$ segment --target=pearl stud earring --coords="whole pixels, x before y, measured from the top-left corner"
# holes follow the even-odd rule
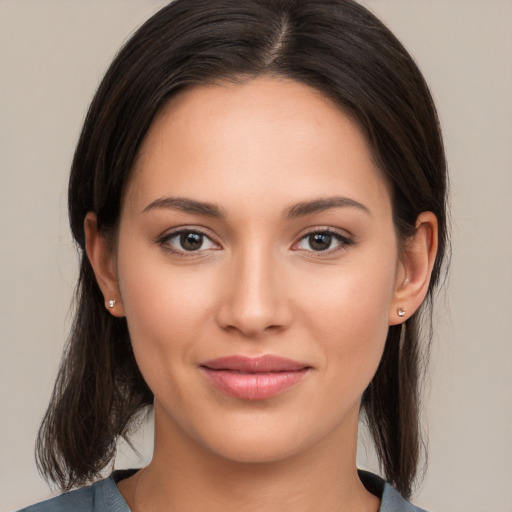
[[[406,313],[406,309],[401,307],[399,309],[398,307],[397,313],[399,317],[404,317]]]
[[[115,306],[116,302],[115,300],[109,300],[108,303],[108,307],[112,309]]]

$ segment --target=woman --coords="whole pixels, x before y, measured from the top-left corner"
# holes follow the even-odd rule
[[[94,481],[114,457],[116,439],[126,437],[140,413],[155,405],[155,445],[152,463],[138,471],[116,472],[108,479],[27,509],[32,511],[63,510],[315,510],[364,511],[415,510],[400,495],[409,498],[420,460],[419,393],[420,360],[429,340],[420,338],[420,319],[439,280],[446,243],[446,165],[437,117],[428,89],[414,62],[393,35],[369,12],[351,0],[273,1],[175,0],[143,25],[115,58],[92,103],[76,151],[70,179],[69,203],[72,232],[83,252],[75,322],[50,405],[40,431],[37,452],[41,472],[66,490]],[[359,416],[366,417],[387,482],[357,469],[355,459]]]

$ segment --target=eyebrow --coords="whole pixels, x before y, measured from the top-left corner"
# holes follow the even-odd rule
[[[205,202],[179,197],[164,197],[157,199],[144,208],[143,213],[156,209],[177,209],[185,212],[209,217],[220,218],[225,218],[226,214],[224,210],[218,206],[212,203]]]
[[[332,208],[346,208],[346,207],[359,209],[371,216],[371,213],[369,209],[361,203],[350,198],[339,196],[332,196],[334,197],[321,198],[298,203],[289,207],[285,210],[285,214],[288,219],[292,219],[314,214],[322,212]]]
[[[290,206],[285,209],[285,217],[289,219],[294,219],[322,212],[334,208],[356,208],[366,213],[371,216],[369,209],[361,203],[350,198],[338,196],[333,197],[319,198],[313,200],[300,202]],[[175,209],[194,214],[216,218],[226,218],[227,215],[224,209],[219,206],[212,203],[194,200],[188,198],[178,197],[163,197],[155,200],[143,209],[143,213],[156,209]]]

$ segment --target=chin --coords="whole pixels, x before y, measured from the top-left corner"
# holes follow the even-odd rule
[[[356,406],[354,415],[350,414],[328,418],[332,421],[319,422],[317,417],[306,418],[302,415],[288,415],[252,415],[252,418],[225,418],[226,422],[211,422],[207,431],[197,432],[196,440],[211,453],[227,461],[243,464],[267,464],[280,462],[309,453],[313,450],[330,450],[348,445],[344,444],[357,439],[358,407]]]
[[[275,438],[269,439],[264,439],[260,435],[258,439],[235,439],[230,436],[230,442],[219,446],[210,446],[210,448],[218,457],[234,463],[245,464],[255,464],[259,465],[279,462],[290,458],[302,451],[303,447],[291,442],[291,439],[284,440]]]

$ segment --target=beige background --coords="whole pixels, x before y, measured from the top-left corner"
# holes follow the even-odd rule
[[[430,464],[424,484],[415,501],[431,511],[512,512],[512,168],[512,0],[366,0],[367,4],[391,27],[416,58],[432,88],[441,115],[451,173],[453,216],[453,256],[451,276],[440,303],[426,411],[430,433]],[[2,415],[0,426],[0,511],[5,512],[51,496],[37,474],[33,459],[34,438],[52,387],[69,321],[67,311],[75,280],[76,260],[67,225],[66,194],[68,168],[86,108],[108,63],[129,33],[164,2],[160,0],[0,0],[0,399]],[[144,462],[128,456],[129,450],[122,447],[120,465],[134,466]],[[373,452],[362,448],[359,462],[373,468]],[[145,459],[149,456],[151,435],[147,433],[139,441]]]

